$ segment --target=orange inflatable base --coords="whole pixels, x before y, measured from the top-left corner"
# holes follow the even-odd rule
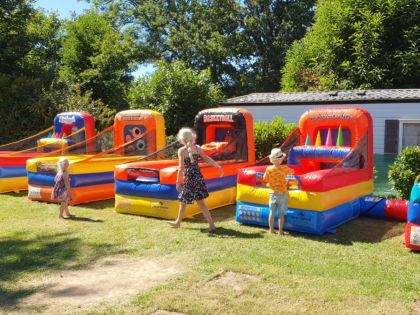
[[[109,184],[105,184],[92,186],[86,186],[74,188],[71,188],[72,199],[69,204],[74,205],[115,198],[114,197],[114,182]],[[59,201],[51,199],[52,189],[54,188],[50,187],[29,185],[28,190],[28,199],[35,201],[44,201],[49,202],[58,203]]]

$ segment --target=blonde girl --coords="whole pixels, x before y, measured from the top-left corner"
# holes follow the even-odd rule
[[[186,205],[191,204],[196,201],[209,225],[208,232],[212,231],[216,228],[210,213],[204,201],[209,195],[204,179],[199,167],[198,160],[200,157],[205,161],[217,168],[222,178],[223,174],[223,170],[221,166],[203,152],[200,146],[195,144],[196,134],[191,128],[183,128],[179,130],[177,137],[178,141],[183,145],[178,151],[179,166],[176,184],[176,188],[179,193],[178,198],[180,202],[179,211],[177,219],[168,223],[175,228],[179,228],[184,216]],[[182,175],[184,178],[184,183],[182,186],[181,184]]]
[[[64,214],[68,217],[74,216],[69,212],[68,207],[69,201],[71,200],[70,183],[70,178],[68,172],[69,163],[68,159],[64,158],[59,158],[57,165],[57,173],[55,177],[54,182],[55,182],[51,198],[54,200],[57,200],[61,202],[59,216],[59,218],[66,218],[63,216]]]

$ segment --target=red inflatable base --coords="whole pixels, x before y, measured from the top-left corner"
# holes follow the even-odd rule
[[[407,249],[413,250],[420,251],[420,224],[416,224],[409,222],[408,222],[406,226],[405,235],[405,244]]]

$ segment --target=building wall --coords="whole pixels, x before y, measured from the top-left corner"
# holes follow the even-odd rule
[[[420,102],[418,103],[387,103],[383,104],[377,103],[370,104],[350,105],[351,106],[364,108],[369,111],[372,116],[374,125],[374,153],[383,154],[384,150],[385,120],[409,120],[420,124]],[[278,115],[282,117],[286,123],[297,123],[300,117],[305,111],[314,108],[325,107],[329,107],[333,105],[268,105],[248,106],[244,105],[239,106],[248,110],[254,115],[254,121],[271,121],[274,116]],[[400,134],[400,143],[399,147],[401,150],[401,131]]]

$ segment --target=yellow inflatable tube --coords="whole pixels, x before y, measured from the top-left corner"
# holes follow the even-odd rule
[[[170,200],[140,197],[117,194],[115,196],[115,207],[117,212],[122,213],[141,215],[161,218],[166,219],[176,219],[178,214],[179,204],[179,200]],[[210,192],[210,196],[204,200],[209,210],[235,203],[236,187],[232,187],[223,190]],[[187,205],[185,213],[186,217],[190,218],[202,211],[195,202],[194,204]]]
[[[26,176],[24,177],[18,177],[4,178],[0,178],[0,192],[16,192],[27,189],[28,183],[27,177]]]
[[[92,157],[92,155],[68,155],[64,156],[69,160],[69,170],[70,175],[75,174],[87,174],[113,171],[115,165],[126,163],[132,160],[137,157],[128,156],[114,155],[107,154],[106,156],[99,157],[84,161],[85,160]],[[27,171],[35,173],[38,172],[38,167],[56,166],[60,156],[50,157],[34,159],[29,159],[27,162]]]
[[[323,192],[310,192],[298,190],[289,190],[288,207],[290,208],[317,211],[324,211],[368,194],[373,193],[373,180],[367,181],[344,187]],[[241,184],[237,184],[237,200],[239,201],[257,204],[264,204],[268,206],[270,189],[264,188],[257,188]]]

